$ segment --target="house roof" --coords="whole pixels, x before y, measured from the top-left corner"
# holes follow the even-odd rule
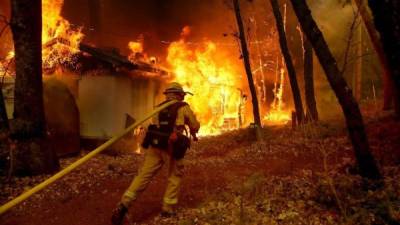
[[[152,77],[157,77],[166,76],[170,74],[167,70],[156,65],[155,64],[142,61],[137,61],[133,62],[128,59],[128,57],[119,53],[118,49],[114,48],[100,48],[84,43],[79,43],[79,49],[80,51],[76,53],[68,60],[59,62],[62,66],[62,67],[81,74],[90,71],[102,69],[119,72],[121,71],[130,72],[135,72],[144,73]],[[62,38],[56,38],[44,44],[43,47],[50,47],[56,44],[69,45],[69,41]],[[44,73],[51,74],[55,71],[56,67],[52,66],[50,67],[44,67]]]
[[[125,56],[120,54],[118,50],[113,48],[109,49],[104,49],[95,47],[85,44],[81,43],[79,47],[80,50],[85,53],[88,54],[96,60],[101,61],[99,62],[106,63],[114,69],[124,69],[130,71],[137,71],[156,74],[159,76],[164,76],[170,73],[166,70],[149,63],[140,61],[136,62],[132,62]]]

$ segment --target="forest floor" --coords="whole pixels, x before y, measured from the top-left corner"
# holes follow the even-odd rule
[[[370,145],[385,178],[385,188],[376,190],[367,190],[363,188],[363,181],[357,174],[352,148],[347,137],[344,122],[336,120],[300,127],[294,130],[289,126],[268,127],[263,130],[264,142],[252,142],[252,134],[247,130],[234,131],[219,136],[203,138],[190,149],[186,157],[185,175],[182,186],[177,217],[163,218],[159,216],[162,198],[166,182],[166,169],[162,170],[130,209],[125,224],[176,224],[180,225],[205,224],[369,224],[384,224],[379,215],[382,209],[389,206],[394,217],[400,220],[400,123],[387,114],[367,113],[366,122]],[[111,212],[136,174],[144,156],[130,153],[116,156],[101,154],[63,178],[0,217],[0,225],[110,225]],[[6,181],[5,177],[0,177],[0,204],[5,203],[49,176],[36,177],[16,178]],[[86,153],[82,155],[60,160],[63,168]]]

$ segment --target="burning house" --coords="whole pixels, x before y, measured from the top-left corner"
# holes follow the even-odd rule
[[[119,132],[136,119],[148,112],[152,110],[157,103],[156,99],[161,94],[159,91],[162,84],[162,79],[166,79],[168,75],[166,71],[155,66],[144,62],[137,63],[133,63],[114,51],[106,51],[81,44],[81,51],[91,54],[92,57],[99,62],[95,67],[82,73],[78,82],[78,105],[80,110],[81,120],[81,136],[87,138],[110,138]],[[89,64],[93,66],[94,62]]]
[[[223,43],[218,39],[212,40],[204,38],[196,42],[191,41],[192,29],[188,26],[184,26],[179,38],[174,41],[160,41],[151,48],[159,48],[165,52],[156,55],[162,59],[159,64],[157,58],[147,56],[144,52],[145,34],[133,42],[130,35],[123,43],[130,51],[130,55],[124,56],[115,49],[92,45],[83,44],[84,36],[84,27],[71,24],[61,16],[63,1],[54,1],[44,0],[42,4],[43,16],[42,39],[42,53],[44,77],[44,94],[49,134],[54,137],[57,148],[60,154],[74,153],[80,149],[80,140],[104,140],[113,136],[147,112],[160,101],[162,86],[165,82],[174,81],[181,83],[185,89],[195,94],[185,99],[191,106],[202,126],[199,135],[211,135],[248,126],[252,121],[251,103],[247,99],[249,88],[235,42]],[[261,58],[255,66],[254,78],[258,96],[261,100],[259,104],[264,121],[274,121],[285,124],[289,119],[290,110],[284,105],[285,74],[282,63],[274,62],[263,63]],[[6,97],[8,116],[12,117],[13,74],[8,69],[13,60],[13,49],[9,47],[7,56],[4,61],[0,61],[0,72],[6,71],[6,84],[2,87]],[[271,51],[277,51],[269,38],[262,47]],[[123,49],[122,41],[107,44],[106,46],[114,44]],[[62,145],[62,141],[75,144]],[[274,54],[269,54],[268,57],[275,58]],[[225,42],[227,35],[223,36]],[[85,29],[85,33],[91,34]],[[89,37],[86,41],[91,42]]]
[[[46,68],[44,79],[44,97],[46,117],[51,143],[55,145],[58,153],[62,155],[74,153],[80,150],[80,139],[83,144],[99,140],[102,141],[110,138],[123,130],[129,125],[146,113],[152,110],[157,103],[162,78],[166,78],[168,74],[165,70],[158,68],[153,64],[143,62],[133,63],[113,49],[101,49],[80,43],[80,52],[74,55],[73,60],[68,64],[57,65],[57,68]],[[12,118],[13,100],[13,81],[12,76],[8,76],[3,89],[9,118]]]

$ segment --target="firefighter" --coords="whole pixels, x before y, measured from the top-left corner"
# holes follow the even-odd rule
[[[186,149],[190,147],[190,139],[184,134],[188,132],[185,125],[189,128],[189,131],[194,140],[197,140],[196,135],[200,127],[195,115],[187,103],[183,101],[186,94],[192,94],[183,90],[182,86],[178,82],[170,83],[164,93],[166,98],[166,102],[172,100],[178,100],[178,102],[161,111],[154,119],[153,124],[149,126],[142,144],[142,147],[146,149],[144,162],[141,168],[129,187],[123,195],[121,200],[113,211],[112,220],[113,225],[117,225],[122,224],[125,215],[132,202],[137,199],[138,195],[145,190],[148,184],[164,164],[168,164],[168,182],[163,200],[161,216],[172,216],[175,214],[174,209],[178,201],[178,195],[184,168],[183,159]]]

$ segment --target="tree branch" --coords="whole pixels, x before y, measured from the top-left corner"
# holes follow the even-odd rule
[[[340,70],[341,75],[343,75],[349,63],[348,60],[350,52],[351,46],[352,46],[352,42],[354,35],[354,30],[361,24],[359,19],[360,11],[359,9],[355,10],[353,6],[353,20],[350,27],[349,31],[349,35],[347,39],[346,48],[344,54],[343,64],[341,69]]]

